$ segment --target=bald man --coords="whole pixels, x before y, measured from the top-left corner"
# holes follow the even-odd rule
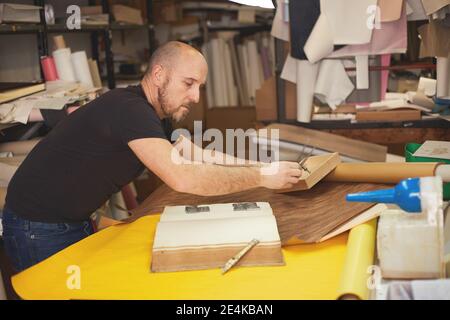
[[[226,194],[258,187],[275,189],[288,187],[297,182],[302,173],[297,163],[283,162],[277,163],[277,169],[273,174],[263,175],[260,167],[228,167],[209,163],[195,164],[189,161],[177,161],[175,155],[182,157],[170,141],[170,120],[181,121],[188,113],[192,104],[199,101],[200,87],[205,83],[208,67],[204,57],[194,48],[179,42],[170,42],[156,50],[149,63],[149,69],[139,86],[112,90],[74,112],[59,124],[43,139],[36,146],[20,166],[9,184],[3,216],[3,237],[6,251],[17,271],[25,269],[93,233],[90,216],[114,194],[141,174],[147,167],[175,191],[205,196]]]

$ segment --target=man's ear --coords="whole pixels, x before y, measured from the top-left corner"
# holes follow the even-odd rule
[[[164,71],[162,66],[158,64],[154,66],[152,71],[151,73],[154,83],[157,87],[161,87],[163,83],[163,75]]]

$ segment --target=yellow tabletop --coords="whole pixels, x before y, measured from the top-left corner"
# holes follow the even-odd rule
[[[13,277],[12,282],[15,290],[23,299],[162,299],[167,300],[176,299],[185,300],[210,299],[214,300],[243,299],[336,299],[344,265],[348,232],[320,244],[294,246],[283,248],[286,265],[279,267],[248,267],[234,268],[223,276],[220,269],[165,273],[150,273],[151,251],[156,225],[160,216],[145,216],[132,223],[109,227],[71,246],[40,263]]]

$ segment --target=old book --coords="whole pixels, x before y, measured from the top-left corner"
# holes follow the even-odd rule
[[[17,88],[9,89],[2,91],[0,89],[0,104],[33,94],[45,90],[45,83],[37,83],[39,84],[34,84],[26,86],[21,87],[18,83],[16,87]],[[12,84],[10,84],[10,87],[12,87]]]
[[[306,243],[312,243],[319,242],[323,237],[375,205],[368,203],[347,202],[344,197],[349,193],[355,193],[391,187],[392,185],[363,183],[343,183],[322,181],[313,188],[306,190],[287,193],[276,193],[263,187],[228,195],[207,197],[175,192],[165,185],[158,188],[137,208],[132,211],[132,216],[127,221],[132,221],[149,214],[161,213],[166,205],[193,205],[217,203],[256,202],[262,199],[270,204],[276,219],[282,245],[286,244],[291,238],[296,237]]]
[[[299,182],[291,188],[278,190],[278,192],[283,193],[309,189],[315,185],[328,174],[335,169],[340,162],[340,158],[338,153],[329,154],[309,157],[303,164],[303,171],[302,176]]]
[[[254,239],[260,241],[235,265],[247,266],[283,265],[284,261],[281,249],[281,244],[276,221],[269,204],[265,202],[247,202],[243,203],[235,203],[204,205],[170,206],[165,208],[157,227],[153,245],[151,268],[151,272],[162,272],[205,269],[223,267],[227,262],[231,258],[244,248]]]

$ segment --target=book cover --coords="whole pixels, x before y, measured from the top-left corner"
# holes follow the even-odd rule
[[[236,266],[250,266],[283,265],[284,261],[281,249],[281,243],[276,221],[269,203],[264,202],[215,204],[211,205],[176,206],[166,206],[157,227],[152,252],[151,272],[164,272],[188,270],[206,269],[223,267],[231,257],[247,246],[251,240],[256,239],[260,242],[253,248],[238,262]]]

